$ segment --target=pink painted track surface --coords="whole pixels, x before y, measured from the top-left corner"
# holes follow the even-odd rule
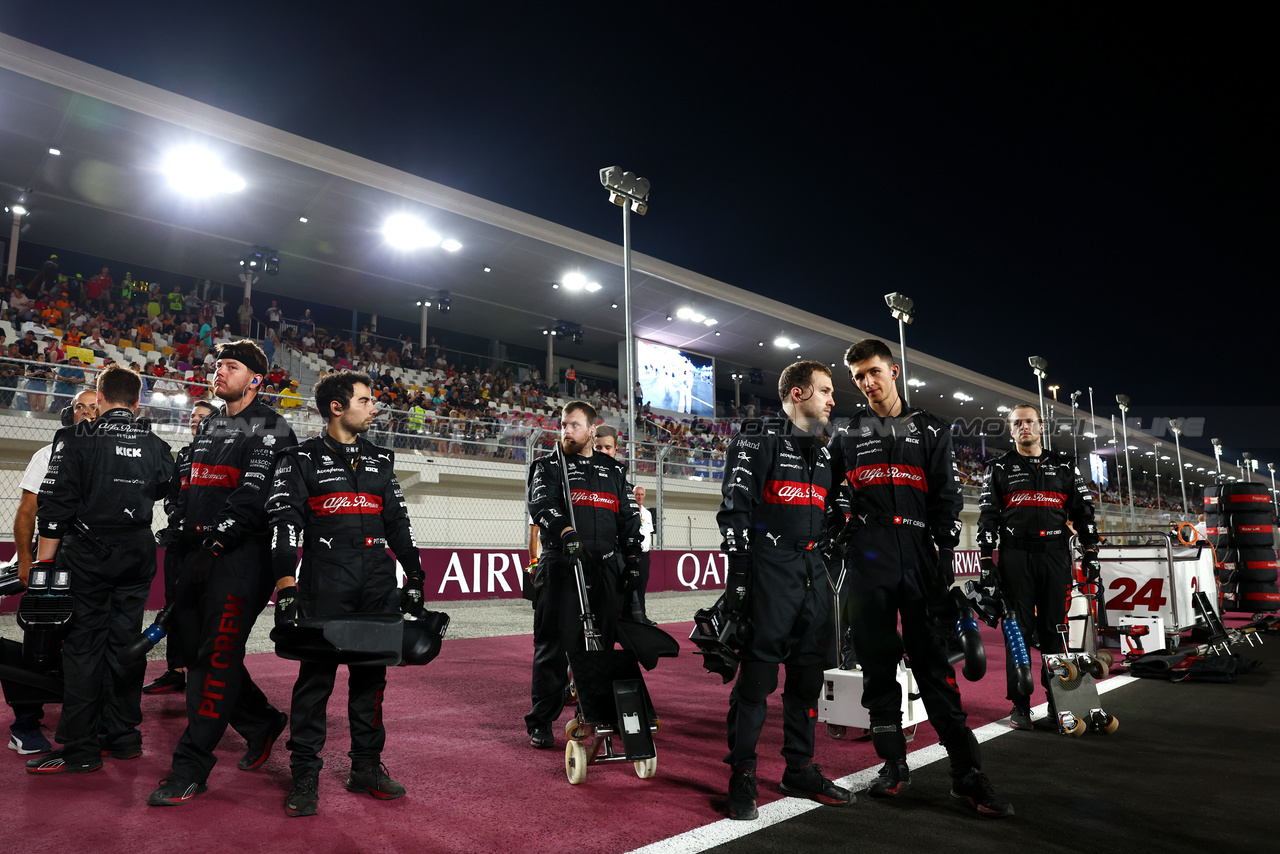
[[[144,756],[131,762],[104,759],[104,769],[87,775],[37,778],[23,772],[24,756],[1,752],[0,812],[13,850],[92,851],[107,854],[140,850],[318,852],[437,851],[464,852],[624,852],[721,819],[728,772],[722,761],[729,686],[705,672],[687,639],[692,623],[663,626],[683,642],[680,657],[665,660],[645,678],[663,725],[657,736],[657,777],[641,781],[628,764],[589,767],[584,785],[569,786],[563,768],[565,714],[555,728],[556,749],[538,751],[529,746],[522,718],[528,707],[530,635],[447,641],[440,659],[425,667],[391,669],[384,707],[389,740],[384,759],[392,775],[408,788],[407,797],[389,803],[345,791],[349,737],[345,714],[346,672],[343,667],[329,709],[329,736],[320,788],[320,815],[289,820],[281,808],[289,787],[288,754],[283,736],[268,761],[254,773],[235,768],[245,742],[231,730],[223,740],[207,792],[180,808],[147,807],[145,798],[167,771],[171,751],[185,725],[184,699],[177,695],[143,696]],[[983,627],[989,661],[987,677],[978,684],[959,681],[973,728],[1005,716],[1010,706],[1004,698],[1003,647],[998,634]],[[879,764],[867,740],[831,740],[820,722],[816,758],[831,779]],[[776,786],[782,772],[780,691],[770,699],[770,718],[760,742],[760,803],[783,797]],[[287,710],[297,664],[265,653],[249,657],[249,670],[274,704]],[[921,727],[912,749],[937,741],[928,724]],[[45,720],[51,735],[60,707],[48,707]],[[163,662],[151,662],[148,679],[160,674]],[[945,775],[942,768],[922,773]]]

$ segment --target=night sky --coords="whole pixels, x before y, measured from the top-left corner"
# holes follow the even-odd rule
[[[755,15],[729,4],[488,4],[372,14],[386,4],[223,2],[197,14],[179,3],[5,4],[0,30],[43,47],[614,242],[620,240],[616,211],[605,201],[596,170],[617,163],[652,180],[651,211],[633,230],[636,250],[896,340],[881,295],[897,289],[917,301],[910,346],[1024,387],[1033,384],[1026,356],[1043,355],[1063,392],[1094,385],[1099,415],[1112,415],[1117,391],[1130,394],[1137,416],[1207,416],[1206,434],[1280,462],[1280,411],[1275,374],[1277,171],[1276,61],[1259,9],[1125,4],[841,4],[839,15],[807,12],[803,4],[765,6]]]

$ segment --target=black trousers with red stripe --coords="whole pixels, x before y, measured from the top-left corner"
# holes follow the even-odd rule
[[[1058,547],[1036,552],[1009,547],[1000,547],[998,570],[1002,590],[1011,601],[1028,647],[1035,646],[1042,654],[1063,651],[1062,639],[1056,627],[1066,622],[1067,600],[1071,586],[1071,555],[1064,542]],[[1017,705],[1029,707],[1032,698],[1019,696],[1012,657],[1006,655],[1007,697]],[[1041,682],[1047,693],[1048,677],[1041,667]]]
[[[209,579],[195,588],[173,620],[182,625],[183,653],[188,669],[186,694],[188,727],[179,740],[172,763],[172,774],[188,781],[204,783],[217,761],[213,752],[229,725],[248,740],[264,735],[278,719],[278,712],[248,674],[244,661],[246,641],[275,586],[266,536],[251,536],[216,560]]]

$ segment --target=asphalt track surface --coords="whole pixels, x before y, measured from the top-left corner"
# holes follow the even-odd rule
[[[1079,738],[1062,737],[1055,730],[1013,731],[1002,720],[981,729],[984,766],[998,791],[1015,806],[1016,816],[1001,820],[980,817],[951,801],[945,755],[934,746],[912,760],[913,786],[894,801],[873,799],[860,792],[856,804],[841,808],[801,805],[807,811],[770,824],[771,808],[794,810],[795,799],[779,801],[762,810],[760,825],[738,839],[710,845],[714,831],[733,832],[745,822],[731,822],[642,849],[645,853],[706,851],[722,854],[848,850],[862,852],[950,851],[989,852],[1216,852],[1250,850],[1273,837],[1278,787],[1272,762],[1280,748],[1280,718],[1275,715],[1280,694],[1280,640],[1272,635],[1263,646],[1234,648],[1244,657],[1262,661],[1262,666],[1233,684],[1181,683],[1142,679],[1119,683],[1101,697],[1104,707],[1122,722],[1114,736],[1089,733]],[[865,786],[874,773],[855,775],[857,787]]]

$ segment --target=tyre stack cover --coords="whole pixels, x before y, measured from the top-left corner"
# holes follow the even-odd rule
[[[1206,528],[1223,565],[1236,582],[1235,610],[1253,613],[1280,610],[1280,588],[1277,584],[1277,552],[1275,548],[1276,521],[1267,484],[1245,482],[1206,487],[1205,494]]]

